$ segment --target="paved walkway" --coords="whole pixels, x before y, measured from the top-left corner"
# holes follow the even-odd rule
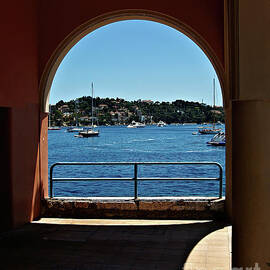
[[[141,220],[63,219],[43,219],[27,225],[20,229],[0,235],[1,269],[27,269],[100,270],[127,269],[140,270],[144,269],[149,270],[178,270],[183,269],[204,270],[230,270],[230,227],[223,223],[210,221],[170,220]]]

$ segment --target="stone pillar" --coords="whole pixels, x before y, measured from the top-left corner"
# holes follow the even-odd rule
[[[269,269],[266,263],[270,263],[270,213],[269,209],[270,205],[270,126],[267,120],[270,116],[270,102],[264,101],[235,101],[233,104],[233,159],[232,163],[233,167],[232,173],[233,179],[233,186],[232,190],[233,196],[233,267],[252,267],[257,262],[262,269]]]
[[[236,91],[233,98],[232,105],[232,185],[233,233],[232,242],[233,240],[232,253],[233,258],[232,267],[254,267],[256,262],[261,269],[270,269],[270,190],[270,127],[269,123],[270,113],[270,37],[269,33],[270,19],[270,4],[269,0],[260,0],[255,2],[251,0],[239,0],[238,19],[237,17],[239,36],[239,48],[236,52],[239,65],[234,73],[238,77],[239,87],[235,87]]]

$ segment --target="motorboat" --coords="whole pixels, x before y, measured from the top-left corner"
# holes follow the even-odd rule
[[[129,128],[144,128],[145,126],[145,124],[138,122],[133,121],[126,127]]]
[[[162,127],[166,126],[166,123],[160,120],[157,124],[158,127]]]
[[[94,128],[91,128],[84,130],[78,133],[80,134],[77,135],[80,135],[75,137],[94,137],[99,136],[99,131],[97,130],[92,129]]]
[[[201,134],[217,134],[221,132],[221,129],[211,128],[202,128],[204,129],[200,129],[197,131]]]
[[[55,126],[50,126],[49,125],[48,130],[61,130],[61,127]]]
[[[83,128],[75,127],[69,127],[67,130],[67,132],[80,132],[84,130]]]
[[[220,132],[214,136],[209,142],[206,143],[213,146],[225,146],[226,143],[225,134],[224,132]]]

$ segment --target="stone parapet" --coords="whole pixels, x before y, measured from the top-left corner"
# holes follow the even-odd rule
[[[126,197],[110,198],[103,197],[95,198],[59,198],[47,198],[42,201],[42,217],[67,218],[119,218],[152,219],[225,219],[225,212],[224,208],[225,202],[224,198],[220,199],[207,197],[146,197],[135,199]]]

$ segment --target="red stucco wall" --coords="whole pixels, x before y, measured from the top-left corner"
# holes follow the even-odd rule
[[[0,14],[1,30],[1,51],[1,63],[0,68],[1,80],[0,103],[1,106],[23,106],[29,103],[38,103],[39,94],[37,89],[38,83],[38,56],[37,23],[37,6],[35,0],[29,0],[27,1],[6,1],[1,4]]]
[[[156,11],[173,17],[190,26],[208,42],[222,63],[224,58],[223,53],[224,49],[223,30],[223,0],[186,0],[169,2],[165,1],[146,0],[128,1],[117,0],[113,1],[65,0],[37,0],[11,1],[1,3],[0,15],[1,37],[0,49],[1,55],[0,76],[0,107],[10,107],[10,174],[11,192],[13,225],[17,226],[31,220],[39,215],[40,198],[47,195],[48,181],[47,154],[47,116],[39,111],[41,107],[40,100],[39,83],[46,64],[58,45],[71,31],[92,18],[108,12],[127,9],[138,9]]]
[[[17,226],[30,220],[34,215],[38,213],[39,205],[39,190],[38,186],[39,180],[38,161],[39,157],[38,149],[39,145],[38,141],[39,133],[39,108],[38,75],[38,51],[37,28],[37,6],[35,0],[27,1],[6,1],[1,4],[0,14],[1,36],[0,51],[1,55],[0,76],[1,80],[0,89],[0,107],[10,107],[10,146],[9,150],[10,158],[10,178],[5,181],[11,181],[11,186],[12,214],[13,225]]]
[[[64,38],[72,31],[80,25],[97,16],[110,12],[128,9],[137,9],[148,10],[162,13],[173,17],[190,26],[205,39],[216,53],[222,64],[224,63],[224,5],[223,0],[199,0],[163,1],[147,0],[126,1],[120,0],[113,1],[85,0],[76,0],[76,4],[71,0],[40,0],[39,30],[40,48],[40,73],[55,49]]]

